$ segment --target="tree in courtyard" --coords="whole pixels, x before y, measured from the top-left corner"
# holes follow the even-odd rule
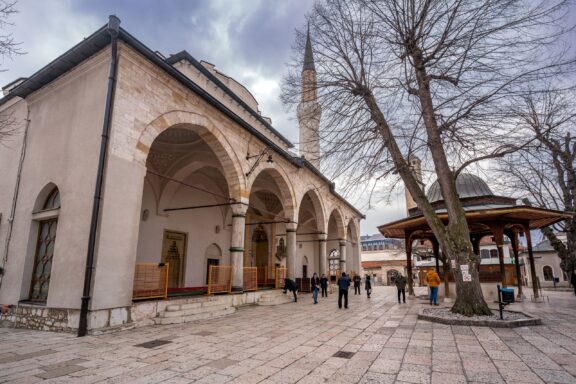
[[[482,160],[503,156],[516,150],[525,142],[527,133],[515,126],[510,96],[530,92],[529,84],[558,75],[569,68],[564,52],[551,49],[551,45],[566,34],[561,22],[567,6],[567,1],[405,0],[324,0],[316,3],[308,18],[313,45],[317,85],[317,101],[322,109],[321,134],[322,151],[333,175],[356,185],[368,180],[401,179],[421,210],[448,260],[455,260],[456,301],[451,310],[468,316],[490,314],[482,295],[478,275],[479,257],[473,252],[464,210],[457,195],[455,179],[462,170]],[[445,225],[439,218],[409,166],[408,157],[417,155],[427,166],[427,172],[436,175],[444,200],[449,221]],[[299,102],[301,61],[295,59],[285,81],[282,99],[291,106]],[[301,33],[297,35],[296,52],[303,52],[304,39]],[[467,266],[472,281],[464,281],[461,266]]]
[[[0,34],[0,56],[2,59],[16,55],[21,53],[19,45],[11,34]],[[0,31],[4,31],[10,24],[9,20],[12,15],[17,12],[15,8],[16,1],[10,1],[0,0]],[[0,143],[2,141],[14,133],[15,127],[15,122],[12,115],[2,112],[4,113],[0,113]]]
[[[532,135],[534,140],[517,152],[505,157],[497,166],[497,171],[506,182],[505,186],[515,195],[526,198],[533,206],[575,213],[576,207],[576,94],[574,89],[545,91],[524,96],[518,103],[517,112],[520,122]],[[547,227],[541,230],[561,259],[561,267],[569,276],[576,267],[576,215],[554,227]],[[564,232],[566,236],[566,244],[557,237],[557,232]]]

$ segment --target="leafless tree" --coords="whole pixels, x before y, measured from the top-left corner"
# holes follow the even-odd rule
[[[546,90],[524,96],[518,104],[517,111],[519,123],[525,126],[532,134],[534,141],[518,152],[510,155],[498,162],[496,168],[509,191],[516,196],[529,200],[532,205],[544,208],[576,213],[576,91],[572,89],[564,90]],[[576,267],[576,214],[572,219],[562,222],[555,227],[547,227],[541,230],[560,257],[562,269],[570,275]],[[566,243],[561,242],[556,232],[564,232],[566,236]]]
[[[0,56],[2,59],[22,53],[19,47],[19,43],[16,42],[12,34],[4,34],[0,33]],[[16,1],[12,1],[0,0],[0,31],[4,31],[11,24],[9,20],[12,15],[18,11],[15,8]],[[16,125],[12,115],[2,112],[0,115],[0,143],[5,140],[15,132]]]
[[[527,133],[514,124],[511,96],[527,92],[528,84],[558,75],[569,68],[566,53],[553,43],[562,41],[566,33],[562,19],[569,1],[464,0],[326,0],[317,2],[308,18],[312,37],[317,78],[318,102],[322,109],[321,132],[322,150],[333,175],[356,185],[367,180],[400,178],[420,208],[447,258],[456,261],[455,277],[457,297],[452,311],[466,315],[485,314],[490,312],[482,296],[478,275],[479,257],[473,252],[464,211],[455,189],[455,178],[460,171],[482,160],[503,156],[517,150],[526,140]],[[411,154],[424,160],[427,172],[436,176],[445,202],[449,221],[446,225],[440,220],[406,161]],[[294,60],[290,73],[286,76],[282,99],[293,106],[300,101],[300,60]],[[460,265],[467,265],[473,282],[463,282]],[[298,33],[294,52],[303,52],[304,36]]]

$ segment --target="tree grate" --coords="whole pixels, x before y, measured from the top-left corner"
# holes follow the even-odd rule
[[[140,344],[134,346],[139,347],[141,347],[150,349],[153,348],[161,346],[167,344],[172,343],[172,341],[166,340],[153,340]]]
[[[353,352],[337,351],[333,356],[334,357],[336,357],[348,359],[352,358],[352,355],[353,357],[355,353]]]

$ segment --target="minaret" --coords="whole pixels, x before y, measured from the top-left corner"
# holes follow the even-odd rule
[[[423,188],[422,177],[421,164],[421,160],[417,157],[411,154],[408,159],[409,165],[421,188]],[[405,192],[406,206],[407,215],[409,215],[409,210],[417,207],[417,205],[407,188],[405,188]]]
[[[300,154],[306,158],[315,168],[320,169],[320,146],[319,127],[321,115],[321,109],[317,101],[317,89],[316,74],[309,30],[309,26],[308,29],[304,57],[304,62],[301,77],[302,86],[301,101],[297,109],[300,132],[300,145],[299,143]]]

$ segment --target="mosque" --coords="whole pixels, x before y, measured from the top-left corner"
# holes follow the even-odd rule
[[[260,112],[258,103],[247,89],[206,62],[199,62],[185,51],[166,57],[152,50],[121,28],[119,19],[111,15],[109,23],[34,74],[5,86],[0,112],[12,118],[17,130],[0,148],[0,303],[3,308],[0,321],[27,328],[77,332],[81,335],[97,330],[143,323],[176,305],[181,309],[219,300],[230,308],[260,300],[264,286],[277,287],[282,278],[304,279],[314,272],[335,274],[360,270],[359,222],[364,216],[336,192],[334,183],[321,173],[319,135],[321,111],[316,100],[316,77],[310,36],[307,40],[302,73],[302,99],[298,109],[300,132],[299,152]]]

